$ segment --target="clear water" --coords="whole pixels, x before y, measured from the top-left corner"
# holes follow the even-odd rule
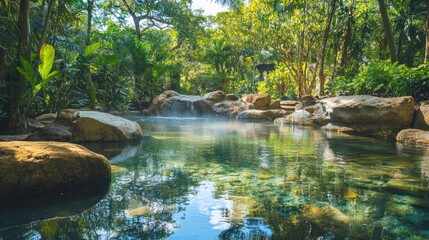
[[[414,148],[402,147],[376,140],[324,132],[310,128],[284,126],[280,127],[267,123],[245,123],[193,118],[133,118],[141,123],[145,136],[142,141],[133,145],[115,144],[91,144],[86,147],[104,154],[111,160],[114,172],[110,186],[92,186],[70,191],[4,203],[0,207],[0,239],[213,239],[429,239],[429,148]]]

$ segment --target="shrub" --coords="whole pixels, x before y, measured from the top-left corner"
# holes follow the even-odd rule
[[[418,101],[429,99],[429,66],[428,64],[413,68],[408,68],[406,65],[392,64],[388,61],[380,61],[361,67],[360,72],[354,78],[350,79],[343,77],[338,77],[330,87],[330,88],[336,95],[344,93],[359,95],[375,95],[384,97],[399,96],[413,96]]]

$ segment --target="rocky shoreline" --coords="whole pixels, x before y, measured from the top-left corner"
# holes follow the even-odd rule
[[[272,121],[277,125],[305,125],[319,127],[325,131],[333,131],[364,135],[391,140],[395,140],[399,143],[429,146],[429,103],[423,102],[416,104],[412,97],[381,98],[372,96],[343,96],[318,99],[310,95],[303,96],[301,102],[288,100],[272,100],[270,94],[248,94],[239,98],[233,94],[226,94],[222,91],[215,91],[202,96],[181,95],[173,91],[166,91],[153,99],[151,107],[139,114],[147,116],[200,116],[230,118],[240,120]],[[0,141],[0,198],[22,196],[41,191],[49,191],[89,183],[93,181],[110,179],[111,169],[109,162],[105,157],[74,143],[87,142],[110,142],[133,141],[141,139],[143,134],[140,126],[135,122],[103,112],[68,109],[56,113],[40,115],[34,122],[37,130],[29,135],[1,136]]]
[[[289,100],[272,100],[270,95],[265,93],[243,95],[241,99],[233,94],[226,94],[221,91],[215,91],[202,96],[196,96],[182,95],[173,91],[165,91],[154,99],[149,109],[143,111],[143,115],[154,116],[209,116],[233,118],[239,120],[256,120],[273,121],[278,125],[290,124],[295,125],[306,125],[320,127],[326,131],[337,131],[362,135],[390,140],[395,140],[399,143],[427,145],[429,140],[429,103],[423,102],[417,104],[411,96],[388,98],[384,98],[363,95],[359,96],[341,96],[318,99],[310,95],[303,96],[301,102]],[[419,129],[418,134],[413,130],[411,135],[409,129]]]

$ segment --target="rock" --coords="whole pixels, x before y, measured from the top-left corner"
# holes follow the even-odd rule
[[[296,106],[289,106],[281,105],[281,109],[285,110],[286,111],[292,111],[293,112],[297,110],[295,107]]]
[[[83,111],[79,113],[80,117],[73,123],[73,141],[76,142],[101,141],[124,141],[140,139],[142,136],[142,131],[140,126],[136,122],[125,119],[121,117],[116,116],[105,113],[93,111]]]
[[[241,101],[225,101],[218,103],[214,104],[213,109],[216,114],[222,116],[234,117],[234,118],[241,112],[248,109],[248,105]]]
[[[27,128],[30,132],[42,129],[44,126],[45,125],[41,123],[34,119],[29,118],[28,117],[26,122],[27,124]]]
[[[429,130],[429,101],[423,101],[425,102],[421,102],[419,107],[416,112],[414,127],[415,128],[423,130]]]
[[[245,110],[241,112],[237,115],[237,119],[258,120],[264,120],[273,121],[274,119],[282,117],[286,115],[286,111],[282,110],[261,110],[252,109],[248,110]]]
[[[224,101],[226,99],[226,95],[223,91],[217,90],[219,91],[210,92],[203,96],[203,99],[206,100],[210,101],[214,103],[216,103]]]
[[[289,115],[285,118],[281,118],[275,119],[274,123],[277,125],[283,125],[287,124],[298,125],[312,125],[316,124],[315,120],[313,119],[311,114],[308,112],[304,110],[299,110]]]
[[[273,102],[272,100],[269,106],[269,109],[281,109],[280,101],[278,100],[274,100]]]
[[[301,97],[301,101],[304,108],[316,104],[316,100],[317,100],[314,96],[310,95],[304,95]]]
[[[168,90],[157,96],[152,100],[152,103],[148,111],[151,114],[158,114],[163,113],[164,109],[163,109],[165,104],[168,104],[168,100],[172,97],[181,95],[176,92],[171,90]]]
[[[55,120],[56,123],[61,123],[64,125],[71,125],[78,117],[79,119],[79,110],[75,109],[65,109],[60,111],[59,111]]]
[[[263,180],[267,180],[273,177],[270,175],[261,173],[261,174],[258,175],[258,179]]]
[[[352,220],[352,218],[346,215],[336,208],[332,206],[327,206],[320,208],[316,206],[306,204],[303,208],[304,215],[317,221],[321,221],[322,222],[339,224],[350,223]]]
[[[298,101],[288,100],[284,100],[280,101],[281,106],[282,105],[291,106],[295,107],[294,106],[299,103]]]
[[[47,114],[43,114],[35,118],[35,120],[43,124],[48,124],[54,122],[57,117],[57,113],[45,113]]]
[[[198,96],[185,95],[181,95],[173,91],[167,91],[162,94],[154,98],[150,107],[145,114],[152,114],[164,116],[194,116],[209,115],[214,113],[213,109],[212,109],[214,102],[210,100],[204,99],[204,97]],[[206,97],[216,100],[220,100],[219,95],[223,95],[218,92]]]
[[[226,98],[227,100],[234,101],[239,100],[238,96],[235,94],[226,94]]]
[[[47,125],[38,131],[31,134],[24,140],[29,141],[51,141],[68,142],[72,141],[72,133],[70,129],[70,127],[56,124],[49,124],[51,125]]]
[[[321,127],[321,130],[329,132],[354,132],[357,130],[351,129],[353,128],[337,126],[331,123],[328,123],[328,124]]]
[[[0,141],[23,141],[30,135],[26,134],[21,134],[23,135],[0,135]]]
[[[83,184],[87,184],[96,181],[106,181],[110,180],[111,170],[108,160],[103,156],[90,151],[82,146],[70,143],[50,142],[31,142],[14,141],[10,142],[0,142],[0,197],[13,197],[26,195],[46,191],[59,190]]]
[[[318,110],[319,106],[317,105],[314,105],[306,107],[304,109],[311,114],[313,114]]]
[[[392,138],[398,132],[403,129],[410,127],[413,119],[415,104],[412,97],[381,98],[372,96],[342,96],[338,97],[327,98],[320,100],[322,113],[325,118],[329,119],[330,122],[339,126],[345,126],[350,127],[360,132],[376,136],[387,138]]]
[[[254,109],[264,110],[268,109],[271,102],[271,97],[270,95],[266,93],[261,93],[263,94],[247,94],[242,97],[242,101],[243,101],[249,105],[249,108]]]
[[[404,129],[397,134],[396,139],[398,143],[414,144],[423,145],[429,145],[429,131],[426,131],[418,129]]]
[[[146,216],[153,212],[150,206],[146,205],[147,206],[143,206],[129,210],[128,214],[132,217],[139,216]]]

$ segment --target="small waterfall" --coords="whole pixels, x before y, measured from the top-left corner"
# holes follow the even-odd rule
[[[192,101],[188,101],[186,105],[186,108],[187,112],[191,113],[188,115],[194,116],[198,115],[197,114],[195,109],[194,102]]]

